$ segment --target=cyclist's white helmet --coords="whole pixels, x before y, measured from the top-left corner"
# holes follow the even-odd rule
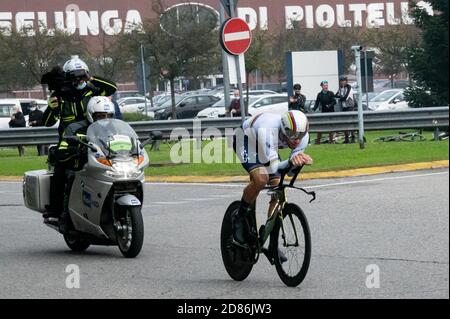
[[[87,107],[87,112],[86,116],[88,121],[92,123],[96,120],[95,113],[107,113],[109,118],[112,118],[115,113],[115,111],[114,104],[110,101],[108,97],[100,96],[93,96],[89,101]]]
[[[306,134],[309,129],[309,125],[308,120],[305,114],[300,111],[294,110],[286,113],[282,115],[281,122],[281,131],[287,138],[291,140],[302,139]]]
[[[78,73],[81,71],[89,72],[89,69],[87,65],[84,61],[80,59],[78,55],[73,55],[70,60],[66,61],[63,67],[63,71],[67,73]]]

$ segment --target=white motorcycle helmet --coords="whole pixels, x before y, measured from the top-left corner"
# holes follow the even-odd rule
[[[83,89],[87,86],[85,81],[89,78],[89,69],[86,63],[77,56],[79,55],[73,55],[70,60],[66,61],[63,67],[63,71],[66,73],[69,78],[79,90]]]
[[[89,69],[87,65],[84,61],[80,59],[78,55],[73,55],[70,60],[66,61],[63,67],[63,71],[68,73],[79,70],[83,70],[87,72],[89,72]]]
[[[309,123],[307,118],[305,114],[300,111],[294,110],[286,113],[282,115],[281,122],[281,128],[282,134],[286,136],[288,139],[292,140],[301,139],[305,136],[309,129]]]
[[[108,97],[100,96],[93,96],[89,101],[87,107],[87,112],[86,116],[88,121],[92,123],[100,119],[111,118],[114,116],[115,112],[114,104],[110,101]],[[101,118],[98,117],[101,113]]]

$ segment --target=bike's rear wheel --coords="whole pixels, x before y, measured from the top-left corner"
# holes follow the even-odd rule
[[[280,278],[287,286],[294,287],[298,286],[305,278],[309,267],[311,255],[311,237],[308,223],[304,213],[296,204],[286,204],[283,213],[283,222],[279,218],[271,234],[270,245],[275,261],[276,270]],[[278,252],[280,250],[287,257],[287,261],[281,264]],[[281,229],[283,223],[284,233]]]
[[[251,272],[253,266],[252,262],[254,258],[250,253],[248,249],[238,247],[232,244],[233,239],[232,228],[232,216],[239,208],[241,202],[236,201],[229,206],[226,212],[222,223],[221,232],[221,248],[222,258],[226,271],[233,280],[242,281],[246,279]]]

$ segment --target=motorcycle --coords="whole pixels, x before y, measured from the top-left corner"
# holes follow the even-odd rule
[[[128,123],[115,119],[104,119],[93,123],[88,127],[86,139],[82,140],[75,136],[68,136],[64,138],[68,143],[80,145],[79,157],[84,159],[84,164],[80,170],[67,172],[66,187],[64,198],[64,211],[59,218],[44,218],[44,224],[63,234],[67,246],[74,251],[84,251],[91,245],[117,246],[125,258],[135,258],[141,250],[144,238],[144,227],[142,215],[142,206],[144,194],[143,187],[145,180],[144,170],[149,164],[149,158],[144,146],[152,141],[160,138],[160,133],[151,134],[151,138],[141,144],[136,133]],[[50,202],[50,184],[54,169],[54,147],[49,151],[48,170],[29,171],[25,173],[23,184],[23,194],[25,206],[42,214],[47,213],[46,208]]]

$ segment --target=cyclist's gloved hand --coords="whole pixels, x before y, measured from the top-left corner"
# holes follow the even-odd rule
[[[52,109],[56,109],[59,105],[58,98],[56,97],[50,97],[48,100],[48,107],[50,107]]]
[[[305,165],[311,165],[313,164],[313,160],[312,159],[309,155],[303,153],[299,153],[297,154],[291,158],[291,162],[293,166],[299,167]]]

